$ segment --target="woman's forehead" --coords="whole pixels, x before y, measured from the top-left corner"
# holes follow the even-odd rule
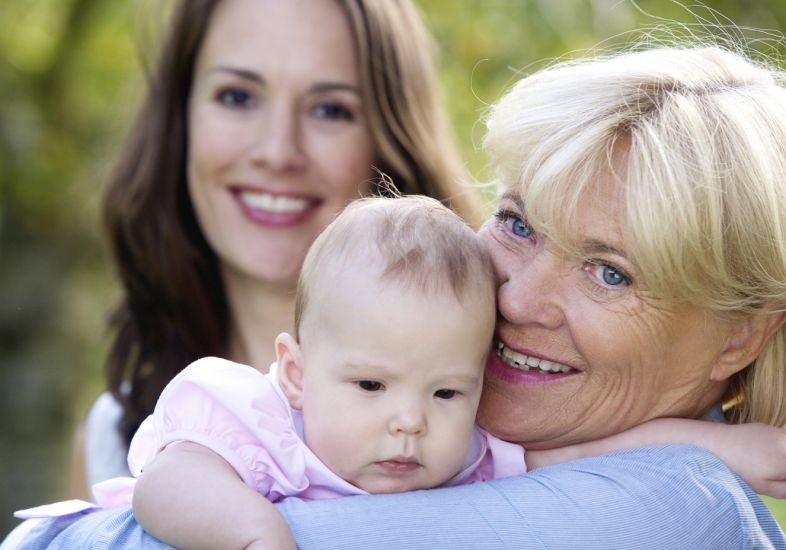
[[[610,159],[610,165],[593,168],[582,173],[567,170],[556,177],[544,178],[532,183],[524,181],[505,187],[501,192],[500,201],[514,204],[539,232],[549,236],[566,245],[576,246],[582,242],[586,243],[586,247],[594,249],[605,248],[623,250],[622,237],[626,232],[626,193],[627,183],[621,178],[626,171],[619,160]],[[599,243],[607,243],[601,247]]]

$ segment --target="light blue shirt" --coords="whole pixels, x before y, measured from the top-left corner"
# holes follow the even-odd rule
[[[433,549],[437,548],[536,549],[786,549],[785,535],[758,496],[711,454],[697,447],[672,445],[638,449],[541,468],[527,475],[464,486],[391,495],[360,496],[309,502],[290,499],[277,506],[292,527],[299,549]],[[78,519],[62,519],[41,524],[27,537],[24,549],[97,548],[105,549],[170,548],[143,532],[128,509],[117,511],[97,512]]]

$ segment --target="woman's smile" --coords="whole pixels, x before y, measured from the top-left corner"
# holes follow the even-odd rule
[[[547,375],[554,374],[568,374],[577,370],[567,365],[530,354],[526,354],[515,351],[504,344],[501,340],[497,340],[495,345],[496,351],[496,355],[507,365],[521,371]]]
[[[242,211],[249,220],[262,226],[283,227],[288,227],[296,225],[308,219],[315,214],[317,208],[323,204],[324,200],[316,196],[293,193],[276,193],[257,188],[239,187],[232,187],[230,190],[237,199]]]
[[[579,374],[578,370],[563,363],[541,357],[528,350],[526,354],[512,349],[499,338],[494,341],[494,350],[489,355],[486,366],[486,379],[487,385],[491,385],[495,379],[503,383],[514,384],[541,384],[561,381]]]

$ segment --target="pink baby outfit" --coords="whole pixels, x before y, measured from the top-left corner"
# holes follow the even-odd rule
[[[269,374],[265,375],[253,368],[210,356],[194,362],[175,377],[164,389],[152,414],[142,424],[132,440],[128,456],[129,468],[137,478],[149,462],[168,445],[189,441],[205,446],[229,462],[247,485],[273,502],[292,496],[307,499],[320,499],[367,493],[342,479],[328,469],[303,442],[302,414],[290,407],[277,382],[277,365],[273,363]],[[444,485],[455,485],[522,474],[526,471],[523,448],[496,438],[476,427],[470,449],[461,471]],[[100,507],[111,508],[130,505],[135,478],[115,478],[94,485],[94,493]],[[18,512],[16,517],[36,517],[68,514],[97,506],[83,501],[71,501]]]
[[[328,469],[303,442],[302,413],[290,407],[277,382],[277,365],[273,364],[267,376],[247,366],[212,357],[194,362],[173,379],[162,393],[154,412],[143,424],[131,443],[129,461],[132,473],[137,477],[146,464],[163,448],[178,441],[190,441],[207,447],[230,463],[246,484],[273,502],[289,496],[310,499],[318,499],[367,493],[342,479]],[[460,472],[445,485],[452,485],[525,473],[524,452],[521,446],[504,442],[476,428],[469,453]]]

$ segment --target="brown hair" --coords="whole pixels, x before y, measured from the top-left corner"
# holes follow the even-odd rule
[[[127,441],[153,408],[162,389],[186,364],[205,355],[227,355],[229,311],[214,251],[208,246],[196,219],[186,185],[187,107],[191,90],[195,61],[218,0],[179,0],[171,15],[170,24],[155,67],[149,72],[146,96],[110,181],[104,200],[104,222],[124,292],[110,319],[115,333],[107,363],[109,388],[125,409],[121,429]],[[476,221],[475,196],[467,190],[465,173],[437,97],[429,36],[409,0],[338,0],[348,19],[358,57],[364,107],[374,142],[376,168],[390,176],[402,193],[423,193],[444,201],[468,220]]]
[[[439,95],[433,55],[436,48],[413,4],[408,0],[340,0],[339,4],[346,13],[352,32],[355,49],[358,53],[362,97],[376,153],[376,168],[389,177],[402,194],[422,194],[440,199],[476,228],[480,222],[480,211],[475,194],[468,184],[470,180],[454,142]]]
[[[468,224],[438,201],[430,197],[413,195],[395,198],[383,197],[369,197],[353,201],[342,212],[316,239],[305,259],[298,282],[295,311],[295,336],[300,341],[299,329],[316,285],[328,285],[327,281],[339,276],[343,265],[357,266],[359,256],[364,266],[369,266],[370,276],[378,277],[381,282],[391,282],[429,295],[449,291],[459,300],[468,299],[477,302],[479,295],[486,294],[490,309],[495,299],[495,285],[490,259],[480,239]]]

